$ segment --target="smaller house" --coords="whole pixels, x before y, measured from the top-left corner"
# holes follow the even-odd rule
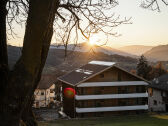
[[[55,99],[55,83],[54,85],[53,81],[51,81],[49,76],[44,76],[46,77],[42,77],[41,81],[40,81],[38,86],[34,93],[35,99],[33,107],[35,108],[46,107],[50,107],[50,105],[52,105],[56,102]]]
[[[155,78],[149,86],[148,91],[149,95],[148,102],[149,107],[149,111],[162,112],[168,112],[168,74],[166,74],[159,77],[160,78]]]

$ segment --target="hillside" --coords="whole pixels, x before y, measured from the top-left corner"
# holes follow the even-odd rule
[[[153,48],[145,53],[144,54],[145,57],[151,60],[158,61],[168,61],[168,45],[159,45],[161,46],[157,46]]]
[[[77,45],[71,44],[68,45],[67,49],[70,51],[86,52],[90,52],[91,50],[95,52],[99,52],[109,55],[117,54],[118,55],[124,56],[128,56],[136,58],[136,56],[120,50],[112,48],[108,46],[90,46],[88,43],[84,42],[86,43],[81,43]],[[54,44],[49,48],[54,49],[64,49],[64,46],[63,45],[57,46],[54,45]]]
[[[129,57],[117,55],[116,54],[110,55],[104,54],[104,53],[88,52],[78,52],[68,51],[68,56],[65,60],[64,55],[64,50],[62,49],[56,49],[50,48],[45,66],[44,70],[43,71],[44,74],[51,74],[59,71],[66,72],[67,72],[84,64],[92,60],[97,60],[110,61],[117,62],[119,66],[120,66],[128,70],[135,69],[137,63],[137,59]],[[9,59],[9,63],[11,67],[12,67],[17,60],[21,54],[21,50],[19,47],[9,46],[8,47]]]
[[[153,48],[153,46],[149,46],[139,45],[133,45],[129,46],[126,46],[118,48],[120,50],[126,52],[130,54],[139,56],[143,54]]]

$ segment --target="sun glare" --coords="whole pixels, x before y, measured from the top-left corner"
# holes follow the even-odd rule
[[[92,35],[89,39],[89,44],[92,45],[98,45],[98,37],[96,35]]]

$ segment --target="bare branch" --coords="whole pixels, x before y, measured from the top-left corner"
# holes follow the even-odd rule
[[[168,1],[166,0],[145,0],[141,3],[141,7],[145,8],[146,9],[150,9],[154,11],[157,10],[159,12],[160,12],[160,8],[159,1],[161,4],[161,2],[165,5],[167,6],[168,5]]]
[[[22,24],[26,22],[27,16],[29,5],[29,0],[9,0],[7,4],[7,9],[8,13],[7,18],[7,29],[8,27],[7,33],[14,38],[17,37],[18,37],[16,33],[14,31],[14,27],[13,27],[14,25],[12,24],[16,23],[22,26]]]
[[[82,39],[84,36],[85,41],[89,41],[90,36],[93,34],[101,32],[105,35],[107,39],[105,43],[105,45],[108,41],[108,36],[119,36],[119,34],[115,32],[113,32],[113,29],[118,26],[124,24],[131,24],[130,19],[132,18],[128,18],[120,19],[120,16],[117,16],[113,13],[111,13],[113,8],[119,3],[115,0],[95,0],[97,1],[89,0],[61,0],[60,3],[59,7],[56,13],[57,14],[55,24],[55,31],[56,41],[59,43],[63,43],[66,49],[69,43],[73,43],[77,44],[79,39],[78,38],[80,33],[82,35]],[[64,19],[65,23],[60,22]],[[69,38],[67,40],[66,36],[67,37]]]

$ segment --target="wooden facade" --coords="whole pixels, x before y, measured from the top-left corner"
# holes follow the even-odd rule
[[[72,98],[66,98],[66,97],[63,92],[63,108],[63,109],[66,114],[71,117],[80,117],[101,116],[111,115],[126,114],[131,114],[140,113],[148,110],[148,98],[147,87],[148,83],[144,80],[139,77],[133,75],[118,67],[114,65],[103,71],[99,72],[94,75],[89,77],[85,80],[82,80],[79,84],[75,85],[72,85],[60,79],[60,80],[62,84],[62,89],[63,91],[67,88],[73,88],[76,92],[75,96]]]

